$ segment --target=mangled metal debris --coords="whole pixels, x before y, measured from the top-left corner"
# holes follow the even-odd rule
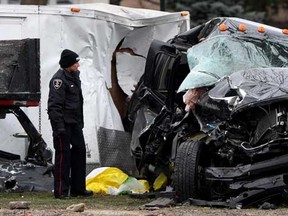
[[[173,185],[178,201],[190,200],[192,205],[238,208],[263,205],[268,203],[272,206],[279,204],[287,192],[288,156],[288,117],[287,113],[288,101],[288,37],[279,29],[258,23],[236,18],[216,18],[210,21],[176,37],[165,43],[155,40],[151,45],[147,58],[145,73],[138,84],[129,104],[126,129],[132,134],[131,151],[136,161],[138,171],[152,183],[162,172],[167,176],[169,184]],[[265,33],[258,31],[259,26],[264,27]],[[245,30],[238,28],[239,25],[246,25]]]
[[[19,161],[0,161],[0,185],[2,186],[0,192],[52,192],[53,188],[53,181],[54,181],[52,173],[52,167],[48,173],[50,167],[36,165],[31,163],[27,163],[17,160]]]

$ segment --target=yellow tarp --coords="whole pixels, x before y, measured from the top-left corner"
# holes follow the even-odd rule
[[[105,194],[116,195],[128,193],[142,193],[149,192],[149,183],[145,180],[138,180],[134,177],[130,177],[119,169],[114,167],[101,167],[93,170],[86,178],[86,189],[91,190],[95,193],[100,193]]]
[[[107,189],[109,188],[107,187],[112,187],[119,188],[122,183],[128,178],[128,175],[123,172],[119,169],[114,167],[104,167],[102,168],[96,169],[91,172],[86,178],[86,188],[87,190],[91,190],[95,193],[99,193],[108,194]]]

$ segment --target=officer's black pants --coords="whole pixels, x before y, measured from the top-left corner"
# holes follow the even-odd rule
[[[86,188],[85,186],[86,168],[86,151],[84,138],[82,128],[76,124],[65,124],[66,133],[59,135],[53,137],[54,146],[55,150],[55,160],[54,183],[54,193],[55,197],[63,196],[67,196],[69,193],[69,188],[71,193],[75,194],[83,192]]]

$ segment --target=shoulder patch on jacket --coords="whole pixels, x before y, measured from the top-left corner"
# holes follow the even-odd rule
[[[62,84],[62,80],[60,79],[54,79],[53,81],[53,85],[56,90],[60,88]]]

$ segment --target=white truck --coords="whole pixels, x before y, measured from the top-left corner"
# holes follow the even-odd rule
[[[85,122],[84,133],[87,146],[87,163],[99,163],[97,132],[100,127],[115,130],[124,131],[121,116],[121,106],[116,106],[118,102],[123,105],[121,98],[127,99],[131,95],[135,85],[144,71],[147,53],[153,39],[165,41],[182,32],[187,31],[190,27],[189,12],[162,12],[153,10],[129,8],[100,3],[95,4],[50,6],[22,5],[0,5],[0,40],[18,40],[28,38],[35,38],[40,40],[40,54],[41,98],[39,106],[26,108],[22,108],[42,136],[49,148],[53,149],[52,138],[52,132],[47,113],[48,84],[53,74],[57,71],[60,54],[63,49],[68,48],[78,53],[80,57],[80,67],[84,101],[84,112]],[[0,149],[15,154],[19,154],[23,159],[26,155],[29,142],[25,139],[17,139],[12,135],[24,131],[14,115],[7,115],[5,119],[0,120]]]

